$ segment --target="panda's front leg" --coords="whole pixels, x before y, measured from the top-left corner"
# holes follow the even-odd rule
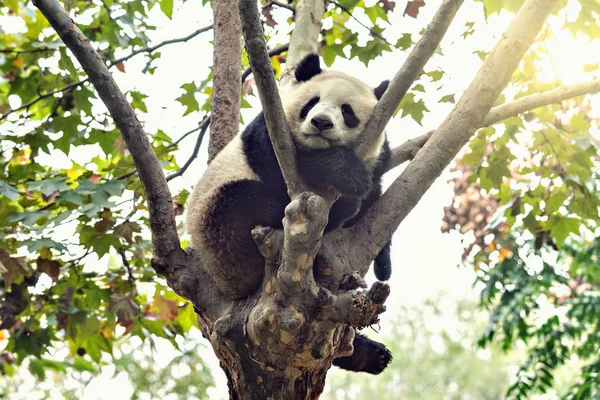
[[[318,190],[326,190],[332,187],[343,196],[362,198],[372,189],[372,173],[368,167],[352,150],[341,147],[331,147],[333,148],[311,150],[298,152],[298,169],[304,182],[311,187]]]

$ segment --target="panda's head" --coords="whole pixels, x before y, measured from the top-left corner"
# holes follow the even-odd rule
[[[387,88],[389,82],[385,81],[374,89],[357,79],[343,73],[321,69],[319,58],[316,54],[310,54],[297,65],[295,72],[296,82],[290,86],[282,90],[282,102],[290,130],[296,146],[302,149],[320,149],[332,146],[355,147],[361,144],[362,132],[367,121],[370,117],[376,104]]]

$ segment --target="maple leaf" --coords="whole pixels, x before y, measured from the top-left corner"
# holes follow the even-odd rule
[[[55,260],[45,259],[47,258],[38,257],[37,262],[36,260],[37,266],[37,270],[46,274],[54,281],[52,282],[58,282],[59,272],[60,274],[60,267],[63,265],[59,261]]]
[[[420,7],[424,6],[426,1],[422,0],[412,0],[408,2],[403,15],[408,15],[411,17],[416,18],[419,12]]]
[[[27,265],[25,257],[13,258],[7,250],[0,248],[0,272],[4,280],[5,288],[7,288],[18,278],[22,275],[29,275],[31,271],[30,267]]]
[[[394,1],[386,0],[379,0],[378,2],[386,13],[393,11],[396,5]]]
[[[119,323],[127,328],[129,326],[126,326],[129,322],[133,323],[131,316],[135,317],[139,315],[140,311],[138,307],[132,300],[130,296],[126,294],[117,293],[113,293],[110,297],[110,310],[117,314],[117,319]]]
[[[155,313],[159,315],[161,320],[166,321],[172,321],[177,317],[178,313],[178,306],[176,300],[170,300],[163,297],[164,296],[156,295],[154,297],[154,302],[151,307],[149,311]]]
[[[265,22],[268,26],[272,27],[276,27],[277,23],[273,18],[271,11],[272,11],[272,6],[270,3],[269,5],[263,6],[261,12],[262,14],[265,18]]]

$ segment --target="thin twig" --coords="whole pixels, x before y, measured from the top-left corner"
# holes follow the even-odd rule
[[[164,41],[154,46],[147,47],[136,50],[125,56],[108,62],[108,68],[111,68],[120,63],[130,59],[135,56],[142,53],[151,53],[160,48],[166,45],[183,42],[186,42],[196,36],[211,29],[212,29],[212,25],[199,29],[183,38],[172,39]],[[58,93],[66,91],[70,89],[73,90],[78,87],[89,81],[89,77],[73,83],[45,94],[41,94],[35,99],[17,108],[8,111],[0,117],[0,122],[11,114],[24,109],[27,109],[38,102],[46,98],[51,97]],[[24,52],[33,52],[38,50],[24,50]],[[8,50],[5,52],[13,52]]]
[[[268,7],[272,5],[275,5],[281,8],[284,8],[289,10],[295,13],[295,7],[291,5],[279,1],[273,0],[271,0],[267,2],[263,7]]]
[[[70,84],[63,87],[47,93],[39,95],[37,98],[17,108],[9,110],[8,112],[0,116],[0,121],[6,118],[11,114],[15,112],[19,111],[23,109],[27,109],[38,102],[44,99],[49,97],[53,97],[55,94],[63,92],[69,90],[73,90],[78,87],[89,81],[89,77],[84,79]]]
[[[41,48],[29,49],[0,49],[0,53],[11,54],[25,54],[43,52],[57,51],[60,47],[55,48],[43,47],[39,47]]]
[[[129,283],[133,286],[135,284],[135,280],[133,275],[131,266],[129,261],[126,256],[125,251],[123,248],[118,248],[117,251],[121,257],[123,264],[125,267],[127,271],[128,275],[128,279]]]
[[[185,172],[197,157],[202,143],[203,138],[209,126],[210,118],[211,117],[207,117],[201,124],[200,132],[198,135],[194,149],[192,154],[183,166],[177,171],[167,176],[165,180],[169,181],[184,174]]]
[[[166,40],[154,46],[145,47],[134,51],[128,55],[111,61],[109,63],[109,68],[119,63],[127,60],[139,54],[144,53],[151,53],[160,48],[166,45],[185,42],[197,36],[202,33],[207,31],[213,28],[212,23],[211,25],[201,28],[197,30],[186,36],[179,38]]]
[[[276,47],[269,50],[268,53],[269,57],[273,57],[274,56],[279,55],[289,49],[289,43],[288,43]],[[242,76],[242,83],[251,75],[252,71],[251,67],[248,67],[243,71]]]
[[[395,46],[394,46],[389,42],[380,34],[376,32],[372,29],[363,23],[357,18],[356,18],[350,10],[345,6],[333,0],[328,1],[333,4],[345,12],[360,25],[366,29],[368,30],[371,35],[372,36],[379,39],[383,41],[391,47],[397,47]]]

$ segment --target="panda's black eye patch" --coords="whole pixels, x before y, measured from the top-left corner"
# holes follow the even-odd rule
[[[320,101],[320,97],[316,96],[317,97],[314,97],[309,101],[304,106],[301,110],[300,115],[299,114],[300,119],[305,119],[308,114],[313,107]]]
[[[357,127],[359,125],[360,121],[355,114],[353,109],[352,108],[349,104],[344,104],[341,106],[342,114],[345,123],[348,127],[353,128]]]

